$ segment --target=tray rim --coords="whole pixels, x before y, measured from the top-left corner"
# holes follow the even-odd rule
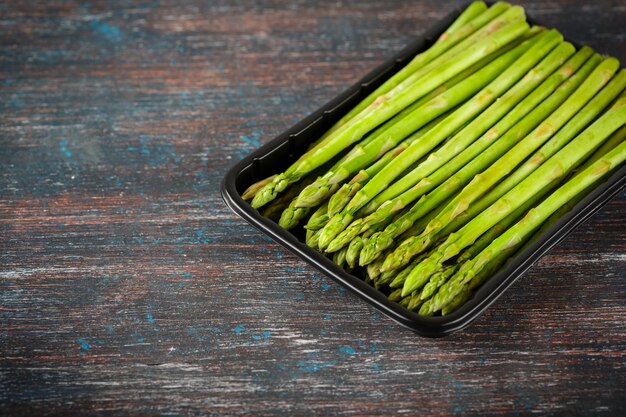
[[[556,222],[534,241],[518,252],[497,272],[475,292],[474,296],[459,309],[447,316],[427,317],[420,316],[389,300],[383,293],[336,265],[329,259],[300,241],[294,235],[263,216],[242,199],[237,190],[237,179],[244,170],[251,169],[265,157],[296,138],[301,133],[339,112],[342,106],[371,89],[374,84],[394,72],[394,68],[402,65],[434,40],[468,4],[456,8],[412,41],[408,45],[376,67],[361,79],[325,104],[236,163],[227,173],[221,183],[221,195],[228,207],[253,226],[368,303],[399,324],[422,336],[431,337],[442,337],[458,331],[468,326],[476,319],[539,260],[563,240],[581,224],[595,213],[626,187],[626,164],[620,168],[604,181],[596,185],[593,190],[565,215]],[[534,19],[527,17],[529,22],[536,23]],[[581,44],[572,42],[576,46]]]

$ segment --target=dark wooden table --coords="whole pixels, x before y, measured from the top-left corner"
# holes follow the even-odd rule
[[[572,415],[625,415],[626,407],[626,196],[623,192],[543,260],[467,330],[441,340],[424,339],[404,330],[246,224],[223,205],[219,192],[220,179],[234,162],[320,106],[460,3],[456,1],[347,1],[332,3],[301,1],[154,1],[77,1],[5,2],[0,7],[1,61],[0,114],[0,415],[140,414],[275,415],[493,415],[541,413]],[[569,36],[626,61],[626,9],[622,0],[583,5],[575,1],[524,1],[529,13]]]

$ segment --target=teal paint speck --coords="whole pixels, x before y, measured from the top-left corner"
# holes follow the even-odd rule
[[[154,317],[151,312],[152,310],[152,306],[147,306],[146,321],[147,319],[148,323],[153,324],[155,323],[155,321]]]
[[[304,296],[303,293],[298,292],[296,297],[298,301],[304,300]]]
[[[90,349],[90,343],[86,340],[82,338],[80,338],[76,340],[79,344],[79,346],[82,351],[86,351]]]
[[[117,27],[101,21],[95,20],[90,23],[92,29],[94,33],[102,37],[111,42],[116,43],[122,41],[122,34],[121,30]]]
[[[307,361],[300,361],[296,364],[301,371],[309,373],[314,373],[319,371],[323,368],[335,366],[336,362],[332,361],[328,362],[323,362],[315,361],[317,362]]]
[[[72,152],[67,148],[68,142],[68,140],[67,139],[63,139],[59,142],[60,150],[67,158],[71,158],[72,156]]]
[[[260,140],[261,136],[264,132],[260,129],[255,129],[248,135],[244,135],[240,136],[241,140],[255,147],[259,147],[263,144]]]
[[[269,339],[271,336],[271,331],[264,331],[262,334],[263,338],[265,339]]]
[[[339,352],[349,355],[351,355],[355,354],[355,351],[353,347],[349,346],[340,346],[339,348]]]
[[[245,330],[245,326],[244,324],[240,324],[231,330],[235,333],[239,335],[240,334]]]

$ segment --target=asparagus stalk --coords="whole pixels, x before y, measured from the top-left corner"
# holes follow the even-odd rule
[[[388,297],[389,301],[395,302],[399,302],[402,298],[401,293],[401,288],[399,288],[396,290],[391,292],[389,296]]]
[[[278,198],[273,201],[262,210],[262,215],[275,221],[279,220],[282,213],[297,196],[301,190],[313,181],[314,177],[312,176],[307,176],[300,182],[291,186]]]
[[[553,47],[559,40],[550,37],[554,33],[548,33],[544,36],[540,35],[534,48],[517,60],[514,65],[499,76],[482,91],[464,104],[431,130],[419,141],[412,144],[405,152],[384,168],[361,189],[356,194],[344,210],[333,217],[325,227],[320,238],[320,246],[323,250],[343,229],[349,225],[355,213],[413,163],[418,160],[460,127],[473,118],[496,99],[498,95],[507,89],[514,83]],[[510,53],[524,51],[531,45],[522,44]],[[545,48],[547,43],[550,48]]]
[[[571,179],[532,210],[521,220],[504,233],[472,260],[465,263],[462,269],[445,285],[441,287],[428,311],[437,311],[462,290],[464,285],[471,281],[497,254],[507,251],[512,247],[517,247],[522,242],[540,225],[552,214],[569,201],[574,198],[611,170],[626,161],[626,142],[623,142],[614,149]],[[621,124],[626,123],[626,99],[625,103],[621,105]],[[595,129],[599,131],[603,126],[597,126],[601,119],[585,132]],[[611,126],[606,130],[599,133],[605,137],[610,134]],[[606,119],[604,123],[610,123]]]
[[[480,1],[475,1],[470,4],[458,17],[444,32],[438,39],[436,42],[442,42],[450,36],[454,32],[458,30],[476,17],[482,13],[487,10],[488,6],[484,2]]]
[[[459,48],[450,49],[456,45],[461,46],[467,46],[467,42],[461,42],[469,38],[475,41],[477,37],[476,31],[491,22],[510,8],[510,5],[503,3],[496,3],[485,12],[479,14],[456,29],[448,30],[450,32],[444,36],[430,48],[415,57],[403,68],[369,95],[336,123],[330,131],[331,134],[350,121],[374,102],[379,97],[391,91],[397,86],[401,84],[408,78],[418,72],[423,71],[430,64],[439,64],[452,57],[458,52]],[[466,20],[467,16],[460,15],[459,19]]]
[[[405,281],[408,276],[413,268],[418,265],[421,261],[427,257],[425,253],[424,255],[415,259],[413,263],[406,267],[400,270],[397,274],[395,278],[390,284],[390,288],[399,288],[403,287]]]
[[[344,250],[336,252],[333,256],[333,262],[339,266],[343,268],[345,264],[345,257],[346,251]]]
[[[399,267],[407,263],[411,257],[427,248],[432,240],[455,231],[484,210],[524,179],[546,160],[552,156],[581,131],[605,109],[626,86],[626,71],[621,71],[581,110],[573,117],[567,123],[555,136],[548,141],[531,157],[505,179],[490,190],[487,194],[475,203],[471,204],[465,212],[450,221],[443,227],[429,232],[430,223],[422,235],[408,240],[399,246],[395,253],[388,258],[382,269]]]
[[[427,100],[420,99],[385,124],[386,128],[377,130],[375,139],[368,143],[361,143],[356,145],[342,162],[334,167],[303,190],[298,198],[297,207],[309,207],[317,204],[329,194],[332,185],[343,182],[360,169],[369,165],[392,147],[412,133],[439,117],[463,102],[480,90],[515,60],[517,56],[512,53],[506,53],[515,46],[517,42],[512,43],[489,55],[446,82],[426,96]]]
[[[542,224],[540,228],[529,237],[530,231],[517,243],[498,253],[478,271],[469,283],[464,284],[465,288],[449,303],[440,308],[443,316],[455,310],[467,301],[470,290],[479,286],[496,272],[508,257],[518,249],[525,242],[532,242],[557,220],[560,218],[583,198],[592,186],[588,186],[556,211]],[[518,221],[532,206],[555,186],[551,184],[545,192],[540,192],[515,211],[484,234],[468,249],[463,252],[456,258],[455,263],[461,265],[475,257],[483,251],[513,224]],[[616,132],[593,153],[583,165],[574,169],[576,175],[589,167],[621,143],[626,140],[626,125]],[[423,314],[427,314],[432,302],[429,302],[424,308]],[[431,283],[437,275],[436,273],[424,287],[424,291]]]
[[[272,200],[290,184],[297,181],[305,175],[334,157],[341,151],[360,139],[368,132],[435,88],[478,61],[483,57],[495,51],[524,34],[530,28],[525,21],[515,21],[498,29],[488,37],[481,40],[456,55],[453,60],[448,61],[418,78],[414,75],[409,77],[392,90],[378,98],[365,109],[313,149],[303,155],[283,173],[277,175],[273,181],[259,190],[253,199],[251,205],[255,208],[260,208]],[[519,13],[523,13],[523,8]]]
[[[241,195],[244,200],[248,201],[252,199],[261,188],[273,181],[276,176],[277,175],[273,175],[269,177],[255,183],[248,187]]]
[[[405,193],[421,195],[437,187],[433,192],[423,197],[411,208],[407,214],[391,224],[381,233],[375,234],[364,244],[359,261],[360,265],[366,265],[388,248],[396,237],[407,229],[416,221],[439,205],[451,195],[468,183],[474,175],[486,168],[532,130],[566,99],[601,61],[600,55],[594,55],[577,71],[587,57],[587,51],[581,50],[556,72],[531,93],[508,114],[463,152],[435,172],[418,183]],[[406,199],[413,199],[411,195]]]
[[[526,199],[530,198],[551,182],[563,177],[570,169],[587,156],[610,135],[626,123],[626,96],[620,98],[616,104],[582,133],[563,148],[531,174],[523,181],[462,228],[459,232],[451,234],[443,244],[439,245],[432,255],[423,261],[412,270],[403,287],[403,294],[408,296],[413,290],[416,283],[440,269],[442,263],[456,255],[464,248],[468,246],[487,230],[520,206]],[[551,195],[540,206],[555,199]],[[578,180],[574,183],[588,184],[577,176]],[[607,77],[611,68],[605,67]],[[556,191],[553,195],[564,194],[560,191]],[[583,172],[589,175],[589,168]],[[529,218],[533,218],[537,215],[533,214]],[[447,288],[444,293],[451,292]],[[438,293],[442,293],[443,286]],[[613,166],[607,163],[609,168]]]
[[[580,110],[611,78],[619,66],[619,61],[613,58],[609,58],[602,62],[583,84],[554,112],[529,135],[481,174],[477,175],[447,207],[437,218],[433,219],[423,234],[426,239],[428,235],[433,235],[456,217],[468,209],[470,205],[480,197],[531,153],[548,140]],[[622,90],[616,90],[615,96]]]
[[[546,78],[571,55],[574,53],[574,47],[568,43],[564,43],[554,50],[541,62],[503,96],[457,134],[437,151],[433,153],[421,164],[396,182],[372,201],[376,205],[376,200],[384,202],[372,213],[363,220],[361,230],[365,230],[410,203],[419,196],[414,192],[399,194],[408,189],[445,164],[472,144],[475,140],[500,119],[530,92]],[[395,194],[400,196],[390,200],[385,200]]]
[[[467,288],[455,297],[451,302],[451,303],[443,307],[441,312],[443,317],[444,316],[448,315],[455,311],[467,302],[470,298],[472,294],[471,289]]]
[[[462,39],[487,23],[509,7],[506,3],[501,3],[491,9],[489,13],[483,15],[480,19],[473,21],[476,17],[484,12],[487,8],[486,3],[477,1],[470,4],[439,38],[436,42],[440,43],[449,38],[453,32],[457,32],[459,29],[464,28],[462,32],[456,34],[452,42]],[[369,105],[379,95],[384,94],[418,68],[420,64],[427,63],[429,58],[419,54],[403,69],[399,71],[394,80],[390,80],[373,93],[360,104],[361,110]],[[273,175],[252,185],[242,193],[242,198],[247,201],[251,200],[260,189],[272,181],[276,175]],[[342,123],[337,123],[310,147],[314,147],[317,145],[331,133],[335,131]],[[360,111],[355,108],[351,111],[352,115],[347,115],[344,119],[350,119]],[[435,56],[437,52],[430,51],[430,56]],[[470,25],[466,26],[470,21],[474,22]],[[371,99],[370,103],[366,102]]]
[[[448,113],[448,111],[428,123],[406,138],[392,149],[387,151],[382,157],[366,169],[359,171],[355,177],[348,183],[343,185],[337,192],[333,193],[329,200],[328,209],[329,217],[341,211],[349,201],[352,196],[371,178],[374,176],[396,157],[409,147],[412,143],[418,140],[444,118]],[[322,177],[316,180],[312,185],[319,184]],[[299,195],[300,199],[305,191]],[[398,123],[402,123],[401,119]]]
[[[431,155],[427,163],[417,168],[412,172],[397,181],[390,187],[374,198],[371,204],[380,213],[385,202],[399,196],[426,176],[449,161],[473,143],[488,129],[484,126],[491,127],[514,108],[518,103],[526,97],[560,66],[568,57],[574,53],[573,45],[565,43],[555,49],[496,102],[484,111],[482,115],[457,134],[443,147],[437,152]],[[580,52],[575,55],[565,65],[561,67],[561,71],[573,72],[570,68],[580,66],[592,53],[591,48],[582,48]],[[407,205],[406,200],[398,199],[387,203],[386,207],[395,207],[402,204]],[[557,77],[562,81],[563,77]],[[412,195],[408,194],[405,199]]]
[[[319,238],[320,230],[307,230],[305,236],[305,243],[310,247],[319,251],[319,249],[317,243]]]
[[[582,171],[612,150],[626,140],[626,126],[624,126],[617,131],[593,153],[583,165],[574,169],[572,174],[577,174]],[[533,241],[547,230],[559,219],[575,207],[588,193],[589,189],[586,189],[575,198],[571,200],[560,208],[545,221],[538,230],[528,241]]]
[[[289,205],[282,213],[279,220],[279,224],[283,229],[289,230],[298,225],[300,221],[304,219],[309,213],[311,209],[310,207],[306,207],[302,208],[296,206],[296,199],[294,198]]]
[[[354,268],[358,263],[358,258],[361,250],[363,246],[363,239],[368,237],[375,232],[385,227],[389,223],[394,219],[390,218],[387,223],[381,223],[375,227],[371,229],[362,236],[358,236],[354,239],[352,239],[350,243],[347,247],[346,257],[346,261],[351,268]]]
[[[434,274],[430,279],[428,283],[424,286],[420,292],[418,292],[418,297],[422,302],[430,298],[433,293],[440,287],[447,282],[450,277],[458,270],[458,265],[451,265]]]
[[[305,229],[313,231],[319,230],[325,225],[328,220],[328,211],[329,201],[325,201],[325,202],[321,204],[311,216],[305,226],[304,225]]]

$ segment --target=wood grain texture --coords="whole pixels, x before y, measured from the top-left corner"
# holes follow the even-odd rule
[[[401,328],[238,219],[220,200],[219,184],[226,171],[236,161],[323,104],[460,3],[456,1],[356,1],[329,2],[252,0],[246,1],[55,1],[0,3],[1,64],[0,121],[0,414],[7,415],[355,415],[526,415],[532,413],[564,415],[625,415],[626,407],[626,195],[621,194],[549,254],[468,329],[445,339],[429,341]],[[530,14],[572,38],[626,61],[626,8],[621,0],[582,5],[579,1],[522,1]]]

